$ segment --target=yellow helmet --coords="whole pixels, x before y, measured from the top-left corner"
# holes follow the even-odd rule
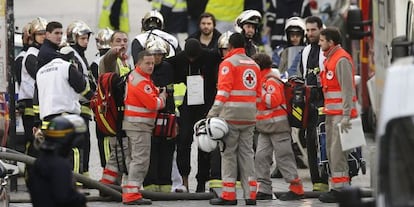
[[[30,36],[34,39],[35,34],[40,32],[45,33],[46,31],[46,27],[48,23],[49,22],[45,19],[41,17],[37,17],[36,19],[32,20],[31,24],[30,22],[30,27],[29,32]]]
[[[218,40],[218,48],[221,49],[227,49],[229,45],[229,40],[230,36],[234,33],[230,31],[228,31],[222,34],[221,35]]]
[[[145,46],[146,47],[144,48],[152,54],[168,54],[170,49],[168,43],[164,40],[159,37],[152,35],[146,42]]]
[[[103,49],[107,49],[111,48],[110,45],[111,38],[114,32],[114,31],[107,27],[108,28],[102,29],[100,29],[97,33],[95,37],[96,41],[97,49],[99,50]]]
[[[142,19],[142,29],[143,31],[147,31],[153,29],[158,29],[162,30],[164,26],[164,20],[162,14],[156,10],[152,10],[152,11],[147,12]]]
[[[88,25],[84,22],[80,20],[77,20],[73,22],[67,27],[66,36],[66,41],[71,45],[73,45],[77,43],[76,40],[79,35],[91,34],[92,32],[92,31]]]

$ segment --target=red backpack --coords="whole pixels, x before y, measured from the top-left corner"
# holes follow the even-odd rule
[[[124,97],[126,77],[120,77],[117,73],[113,72],[109,72],[103,74],[99,76],[97,83],[97,90],[90,103],[90,106],[93,111],[95,115],[96,125],[99,130],[106,136],[114,136],[121,131],[122,118],[124,109],[123,97]]]

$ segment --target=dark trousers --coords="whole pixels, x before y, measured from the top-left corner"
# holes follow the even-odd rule
[[[97,140],[98,148],[100,159],[101,167],[105,169],[107,156],[109,158],[110,149],[109,144],[109,139],[105,137],[105,136],[96,126],[96,136]],[[106,142],[104,141],[107,140]]]
[[[215,150],[209,153],[203,151],[199,149],[198,150],[198,171],[196,177],[198,183],[204,183],[212,179],[221,179],[221,160],[220,149],[218,146]]]
[[[179,107],[180,112],[180,116],[178,120],[179,126],[179,134],[177,137],[177,164],[179,171],[182,176],[189,176],[191,168],[190,163],[191,145],[193,141],[193,127],[195,123],[201,119],[205,118],[206,113],[207,113],[204,106],[189,106],[183,105]]]
[[[167,139],[164,137],[152,137],[151,143],[151,147],[150,162],[149,168],[143,184],[145,186],[153,184],[158,185],[171,185],[172,183],[171,176],[173,155],[175,148],[175,139]]]
[[[85,134],[85,138],[83,141],[83,143],[81,151],[82,151],[81,156],[82,163],[83,165],[81,169],[80,173],[87,172],[89,171],[89,167],[90,151],[91,144],[90,137],[89,125],[90,117],[81,115],[85,122],[87,131]]]

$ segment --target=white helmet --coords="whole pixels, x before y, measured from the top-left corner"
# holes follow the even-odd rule
[[[229,40],[230,36],[234,33],[230,31],[228,31],[226,32],[221,34],[221,35],[218,40],[218,48],[221,49],[227,49],[229,45]]]
[[[206,125],[206,119],[201,119],[203,120],[199,120],[194,126],[194,139],[196,139],[198,143],[198,147],[203,151],[206,152],[210,152],[217,148],[217,141],[214,140],[210,138],[211,137],[207,134]]]
[[[229,131],[228,126],[225,120],[222,119],[217,117],[214,117],[206,119],[206,130],[207,134],[211,139],[215,140],[219,140],[223,138],[228,132]]]
[[[256,25],[256,29],[259,24],[260,24],[262,19],[262,15],[256,10],[245,10],[235,19],[234,28],[236,32],[241,33],[243,29],[243,25],[247,23]]]
[[[291,32],[302,32],[304,34],[306,30],[306,28],[305,23],[303,19],[299,17],[291,17],[286,21],[285,30],[286,33]]]
[[[114,32],[114,31],[107,27],[108,28],[101,29],[98,31],[95,37],[97,48],[98,50],[105,49],[109,49],[111,48],[110,44],[111,38]]]
[[[162,30],[164,26],[164,19],[161,13],[156,10],[152,10],[152,11],[147,12],[144,16],[141,21],[143,31],[148,31],[152,29],[158,29]]]
[[[168,43],[164,40],[159,37],[153,35],[149,38],[148,38],[145,44],[145,50],[149,51],[152,54],[168,54],[170,48]]]

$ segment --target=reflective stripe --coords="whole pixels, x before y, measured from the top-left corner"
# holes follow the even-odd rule
[[[250,177],[248,178],[249,182],[249,190],[250,192],[249,199],[251,199],[255,200],[256,198],[257,186],[257,182],[255,178],[254,177]]]
[[[256,110],[256,105],[255,103],[243,102],[226,102],[225,101],[224,106],[231,107],[236,107],[251,108],[255,108]]]
[[[223,102],[218,100],[215,100],[214,104],[213,105],[219,106],[223,105]]]
[[[248,90],[232,90],[230,93],[230,95],[235,96],[256,96],[256,91]]]
[[[78,173],[80,173],[80,153],[78,148],[72,148],[73,154],[73,172]]]
[[[342,98],[342,93],[340,92],[326,92],[325,94],[324,92],[324,97],[325,99],[329,99]]]
[[[81,114],[86,114],[90,116],[94,115],[93,114],[93,113],[89,106],[85,106],[81,105]]]
[[[283,18],[276,18],[275,23],[278,24],[284,24],[285,23],[285,19]]]
[[[129,180],[126,182],[125,181],[126,186],[139,188],[141,185],[141,183],[137,181],[133,181]]]
[[[262,99],[259,97],[257,97],[256,100],[257,103],[261,103]]]
[[[157,97],[157,105],[156,109],[162,109],[163,108],[165,104],[164,105],[165,101],[165,100],[159,97]]]
[[[41,128],[42,130],[46,130],[48,125],[50,122],[46,121],[42,121],[42,125]]]
[[[218,90],[216,95],[220,96],[229,97],[229,93],[225,91],[221,90]]]
[[[282,121],[286,121],[288,120],[287,116],[276,116],[268,119],[260,120],[259,122],[263,124],[264,123],[274,123]]]
[[[271,108],[271,100],[272,94],[266,94],[265,97],[265,103],[267,108]]]
[[[137,187],[133,186],[129,187],[125,186],[122,188],[123,193],[139,193],[139,189]]]
[[[284,36],[282,35],[272,35],[271,38],[271,40],[283,40],[284,38]]]
[[[343,104],[341,103],[327,103],[329,104],[325,104],[324,108],[326,109],[324,110],[343,110]],[[355,107],[355,102],[353,102],[351,107],[353,107],[350,109],[354,109]]]
[[[209,183],[209,188],[221,188],[223,187],[222,180],[214,179],[212,180],[210,180]]]
[[[277,110],[285,110],[283,109],[287,107],[285,106],[287,105],[283,104],[275,108],[267,110],[261,110],[256,113],[259,115],[268,115],[272,113]]]
[[[40,110],[39,109],[39,105],[33,105],[33,112],[37,114],[39,114]]]
[[[29,116],[34,116],[34,112],[33,108],[29,107],[26,107],[24,111],[24,115]]]
[[[139,107],[131,105],[125,105],[125,109],[131,111],[141,113],[149,113],[153,112],[153,111],[146,109],[148,108],[143,107]]]
[[[125,115],[124,120],[131,122],[149,123],[151,124],[155,122],[155,118],[140,117],[130,116],[126,116]]]
[[[84,96],[90,91],[90,86],[88,82],[87,83],[85,89],[80,93],[83,97]]]
[[[111,128],[110,124],[107,121],[103,113],[98,113],[99,116],[101,120],[105,127],[110,133],[115,135],[116,134],[115,129]],[[100,106],[97,107],[100,108]]]

